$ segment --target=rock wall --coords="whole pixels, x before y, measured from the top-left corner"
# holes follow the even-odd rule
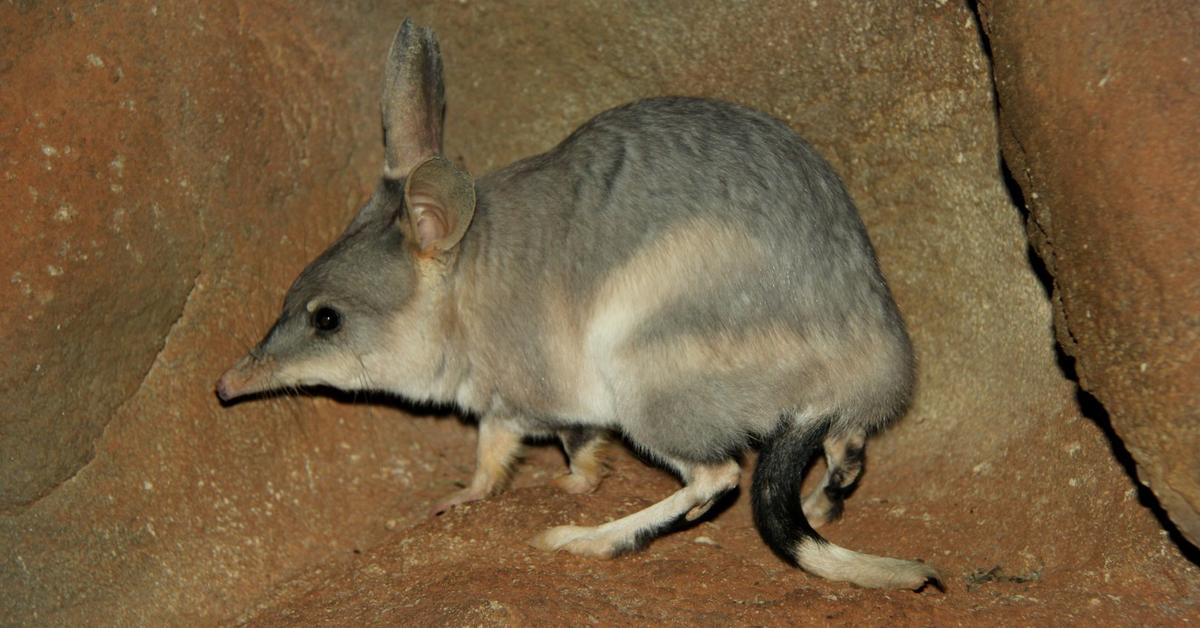
[[[1200,352],[1200,96],[1200,5],[1191,2],[1099,3],[1073,1],[1037,4],[982,2],[987,33],[994,54],[1003,152],[1029,208],[1029,237],[1054,279],[1055,330],[1064,349],[1076,359],[1080,384],[1105,404],[1117,432],[1137,462],[1139,479],[1152,489],[1187,539],[1200,543]]]
[[[447,154],[478,173],[551,146],[590,115],[632,98],[670,93],[727,98],[764,109],[787,121],[827,155],[856,197],[917,346],[921,366],[918,398],[906,420],[872,447],[870,471],[831,537],[862,550],[928,558],[944,570],[955,590],[979,568],[1038,575],[1045,588],[1024,602],[995,592],[962,596],[928,616],[918,600],[901,607],[925,619],[964,620],[982,604],[998,608],[1057,595],[1096,618],[1135,606],[1161,622],[1178,616],[1169,596],[1145,583],[1178,582],[1174,596],[1196,596],[1194,573],[1136,501],[1101,432],[1080,416],[1072,386],[1056,366],[1049,300],[1029,267],[1021,218],[1001,182],[990,71],[972,11],[960,3],[627,3],[261,3],[17,3],[0,8],[0,196],[5,223],[0,321],[0,408],[0,615],[20,623],[155,623],[256,617],[265,623],[421,619],[431,622],[655,619],[638,608],[684,617],[698,607],[667,589],[638,585],[645,574],[713,574],[711,604],[732,610],[698,619],[770,622],[814,611],[861,622],[896,616],[887,599],[853,593],[873,615],[841,615],[843,589],[785,569],[754,536],[743,499],[702,531],[728,550],[668,538],[631,564],[530,555],[521,540],[536,528],[572,519],[598,521],[665,495],[671,480],[622,456],[604,487],[592,498],[572,498],[541,488],[555,468],[552,451],[536,451],[510,495],[430,521],[425,508],[471,474],[473,429],[451,419],[412,418],[384,399],[368,404],[313,397],[278,397],[222,408],[211,391],[214,378],[265,331],[290,280],[339,231],[372,186],[380,159],[376,108],[381,62],[393,31],[405,14],[439,31],[448,84]],[[566,581],[583,582],[562,608],[546,607],[543,593]],[[755,614],[760,595],[774,596],[769,614]]]
[[[221,364],[246,348],[272,318],[282,291],[310,255],[338,232],[372,180],[376,139],[375,70],[387,44],[391,21],[369,32],[375,13],[346,4],[228,3],[178,3],[9,3],[0,8],[0,189],[3,215],[0,401],[0,548],[0,615],[11,621],[42,619],[78,624],[102,617],[125,621],[228,615],[254,590],[313,560],[364,541],[362,517],[343,516],[401,496],[415,423],[382,421],[369,409],[347,427],[338,424],[351,411],[326,401],[273,400],[246,410],[222,411],[211,392]]]

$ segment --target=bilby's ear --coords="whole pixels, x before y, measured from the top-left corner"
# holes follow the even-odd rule
[[[442,157],[432,157],[418,165],[408,176],[405,186],[405,210],[398,220],[405,221],[401,226],[413,239],[422,255],[435,255],[453,249],[463,237],[474,215],[476,202],[474,182],[471,176]]]
[[[440,154],[442,149],[442,133],[445,105],[441,58],[436,37],[430,28],[414,26],[407,18],[397,32],[388,54],[381,107],[385,154],[384,178],[399,179],[429,157]]]

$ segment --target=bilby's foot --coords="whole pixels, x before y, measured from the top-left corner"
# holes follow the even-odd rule
[[[601,527],[559,526],[546,530],[529,541],[532,546],[548,551],[565,551],[577,555],[604,558],[610,558],[624,553],[620,536],[605,532]]]
[[[575,472],[571,472],[555,478],[550,484],[570,494],[585,494],[590,493],[596,490],[600,484],[601,478],[599,474],[591,476]]]

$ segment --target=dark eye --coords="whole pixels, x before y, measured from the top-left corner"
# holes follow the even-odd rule
[[[320,307],[312,314],[311,321],[312,325],[317,329],[324,332],[332,332],[337,330],[341,324],[341,316],[335,309],[328,307]]]

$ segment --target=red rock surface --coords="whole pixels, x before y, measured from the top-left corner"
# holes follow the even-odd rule
[[[1029,206],[1029,236],[1053,276],[1057,335],[1065,350],[1076,359],[1080,384],[1105,404],[1115,429],[1137,461],[1139,478],[1152,489],[1183,534],[1200,546],[1200,322],[1200,101],[1200,5],[1188,1],[1099,4],[1074,0],[1036,5],[985,2],[986,27],[994,55],[1004,154]]]
[[[872,623],[1113,621],[1165,624],[1197,619],[1198,575],[1140,504],[1099,428],[1080,416],[1072,385],[1055,364],[1050,305],[1029,266],[1019,212],[1009,202],[1000,176],[992,88],[973,15],[958,3],[841,6],[825,3],[626,5],[492,3],[392,5],[270,2],[10,5],[0,9],[0,198],[5,219],[1,322],[0,500],[0,616],[16,623],[207,623],[238,619],[265,624],[448,623]],[[920,392],[908,419],[872,446],[868,475],[829,537],[857,549],[928,559],[947,574],[948,595],[869,592],[816,580],[782,566],[753,533],[744,495],[712,521],[661,540],[642,555],[607,562],[538,553],[523,542],[539,528],[571,521],[595,523],[658,499],[674,487],[670,478],[621,454],[598,494],[576,498],[544,487],[562,463],[551,449],[535,449],[509,494],[433,520],[427,506],[470,475],[474,429],[453,419],[412,418],[389,404],[279,397],[222,408],[211,384],[267,327],[291,278],[337,234],[369,189],[380,164],[376,102],[381,62],[392,32],[406,13],[438,30],[446,60],[449,108],[446,151],[477,173],[550,146],[590,115],[631,98],[668,93],[720,96],[757,106],[789,121],[831,159],[858,200],[915,339],[921,363]]]

